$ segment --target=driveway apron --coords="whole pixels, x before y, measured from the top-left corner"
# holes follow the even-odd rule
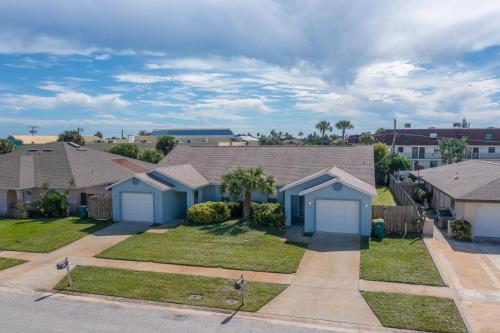
[[[316,232],[312,238],[308,248],[292,281],[291,285],[282,293],[258,311],[264,313],[313,319],[326,320],[365,325],[381,326],[381,324],[361,295],[358,289],[359,279],[360,249],[360,240],[359,236],[326,233]]]
[[[49,253],[35,253],[29,254],[29,262],[9,269],[0,271],[0,285],[39,290],[51,290],[59,280],[63,278],[66,272],[65,270],[60,271],[56,270],[56,263],[68,257],[73,266],[77,265],[86,258],[91,257],[116,244],[136,233],[146,230],[149,226],[149,224],[120,222],[112,225],[95,233],[82,238],[61,248]],[[5,251],[9,253],[9,257],[17,257],[12,251]],[[19,257],[26,256],[26,253],[19,253]],[[0,258],[3,252],[0,251]]]

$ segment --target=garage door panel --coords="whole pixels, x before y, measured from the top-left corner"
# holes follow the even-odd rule
[[[476,214],[475,224],[474,231],[474,236],[479,237],[496,237],[500,238],[500,204],[481,204],[478,208]]]
[[[359,201],[343,200],[332,200],[322,199],[316,201],[316,231],[359,234]]]
[[[154,193],[122,193],[122,220],[125,221],[146,222],[150,223],[154,222]]]

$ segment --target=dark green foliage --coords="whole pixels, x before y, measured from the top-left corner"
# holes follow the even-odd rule
[[[59,218],[68,216],[70,212],[70,207],[68,199],[70,193],[66,192],[62,193],[44,186],[44,191],[41,196],[40,200],[33,202],[32,213],[35,216],[39,216]]]
[[[175,147],[177,143],[174,137],[170,136],[164,136],[160,138],[159,139],[157,143],[155,148],[162,152],[165,156],[166,155]]]
[[[226,202],[226,203],[229,208],[231,212],[231,218],[238,218],[242,217],[243,213],[243,203],[241,202]]]
[[[140,152],[138,158],[143,161],[151,163],[156,164],[161,161],[161,160],[164,156],[162,152],[156,149],[145,149],[141,151]]]
[[[471,239],[471,232],[472,228],[470,223],[464,220],[455,220],[449,222],[449,227],[451,228],[452,232],[452,237],[459,240],[464,241],[470,241]]]
[[[80,145],[85,145],[85,142],[83,137],[78,131],[72,130],[68,130],[70,131],[64,131],[63,133],[59,134],[58,141],[68,142],[72,142],[77,144]]]
[[[109,152],[115,154],[131,158],[137,159],[139,156],[140,151],[137,145],[130,143],[121,143],[111,148]]]
[[[281,204],[277,203],[253,203],[252,205],[253,223],[258,225],[279,228],[283,227],[285,218],[284,210]]]
[[[188,224],[205,224],[220,223],[225,221],[229,219],[231,215],[231,212],[228,206],[225,202],[209,202],[192,205],[188,210],[187,217],[188,215]]]
[[[414,191],[416,201],[422,205],[426,202],[428,203],[431,201],[432,197],[432,192],[428,192],[425,188],[419,187],[417,187]]]
[[[0,139],[0,155],[8,153],[13,151],[15,147],[14,146],[12,142],[6,139]]]

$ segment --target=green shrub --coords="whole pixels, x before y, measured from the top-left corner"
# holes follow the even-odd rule
[[[264,226],[279,228],[283,227],[285,218],[284,210],[281,204],[277,203],[252,203],[252,213],[253,223]]]
[[[137,159],[139,155],[140,151],[137,145],[136,145],[132,143],[121,143],[114,146],[109,150],[110,153],[119,155],[135,159]]]
[[[188,223],[193,224],[208,224],[219,223],[223,222],[227,220],[231,217],[231,212],[227,204],[223,202],[203,202],[205,203],[196,204],[190,207],[187,214],[188,219]]]
[[[242,217],[243,213],[243,203],[241,202],[226,202],[226,203],[229,208],[231,212],[231,218],[238,218]]]
[[[151,163],[156,164],[161,161],[161,160],[164,156],[162,152],[158,150],[154,149],[143,149],[139,154],[138,159],[147,162]]]
[[[68,216],[70,212],[70,207],[68,199],[69,193],[65,192],[63,193],[57,191],[53,189],[45,189],[41,196],[40,200],[34,202],[32,209],[32,214],[36,216],[55,217],[55,218],[64,217]]]
[[[472,228],[470,223],[464,220],[452,220],[454,221],[449,221],[449,226],[451,229],[453,238],[464,241],[468,241],[471,240],[471,232]]]
[[[14,206],[9,212],[9,214],[12,218],[19,219],[27,219],[29,216],[30,207],[29,202],[23,201],[18,201]]]

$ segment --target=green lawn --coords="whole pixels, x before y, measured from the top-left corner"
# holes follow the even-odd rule
[[[232,220],[220,224],[200,226],[181,225],[163,234],[144,233],[139,235],[135,235],[99,254],[98,257],[106,258],[179,264],[259,271],[289,273],[295,272],[305,250],[305,244],[299,244],[285,243],[280,237],[284,233],[265,229],[250,227],[247,222]]]
[[[61,289],[89,293],[163,302],[186,304],[207,307],[227,309],[239,309],[240,303],[230,304],[227,300],[239,300],[239,292],[234,290],[234,280],[227,279],[166,273],[144,272],[120,269],[85,266],[78,266],[71,271],[73,286],[68,288],[66,278],[57,284],[56,289]],[[239,310],[255,312],[285,289],[286,285],[270,283],[252,282],[246,282],[245,289],[245,304]],[[201,295],[201,299],[193,299],[191,295]]]
[[[445,286],[422,240],[418,237],[413,237],[407,236],[406,238],[396,237],[385,237],[383,241],[371,240],[365,237],[362,241],[360,276],[361,279],[369,280],[395,282],[440,286]]]
[[[372,199],[372,205],[391,206],[395,206],[396,204],[395,200],[388,186],[382,186],[384,187],[379,187],[375,190],[377,190],[377,196]]]
[[[6,269],[12,267],[26,262],[27,261],[16,259],[4,258],[0,258],[0,270]]]
[[[363,292],[362,295],[383,325],[389,327],[404,329],[438,332],[446,332],[453,333],[462,332],[466,333],[467,330],[456,307],[452,299],[426,296],[420,296],[392,293],[370,292]]]
[[[109,222],[95,221],[90,219],[82,220],[76,217],[68,217],[61,219],[52,219],[44,220],[28,219],[24,220],[6,219],[0,220],[0,250],[9,250],[29,252],[49,252],[59,248],[111,224]]]

